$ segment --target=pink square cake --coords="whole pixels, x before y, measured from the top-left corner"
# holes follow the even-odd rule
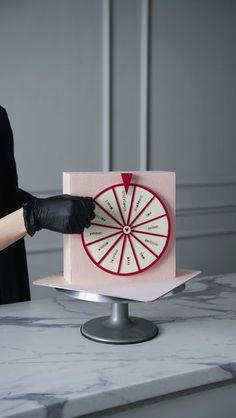
[[[63,172],[63,193],[78,196],[91,196],[95,203],[95,216],[90,227],[85,229],[83,233],[78,235],[64,235],[63,254],[64,262],[63,275],[56,275],[34,282],[39,285],[75,290],[140,301],[152,301],[167,293],[198,274],[198,271],[184,270],[176,270],[175,241],[175,172],[147,171],[135,171],[131,172]]]

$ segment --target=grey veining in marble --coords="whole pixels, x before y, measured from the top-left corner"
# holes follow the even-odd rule
[[[236,274],[229,275],[194,279],[188,283],[184,292],[153,303],[130,303],[130,314],[151,320],[159,326],[160,334],[157,338],[143,343],[120,346],[97,343],[84,338],[80,333],[80,325],[89,319],[110,313],[110,305],[74,300],[55,292],[55,298],[51,299],[0,306],[0,417],[46,418],[74,417],[96,412],[104,409],[165,395],[204,385],[236,379]]]

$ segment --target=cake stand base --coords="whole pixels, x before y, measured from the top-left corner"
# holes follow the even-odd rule
[[[141,342],[149,340],[158,335],[158,329],[152,322],[142,318],[133,317],[129,317],[128,312],[128,303],[111,303],[111,317],[100,317],[87,321],[81,328],[82,335],[89,339],[108,344],[129,344]]]
[[[128,302],[139,302],[133,300],[117,298],[116,297],[80,291],[59,288],[55,288],[59,291],[73,298],[86,301],[111,303],[111,316],[100,317],[90,320],[83,324],[80,329],[83,336],[91,340],[102,343],[113,344],[130,344],[142,342],[150,340],[158,335],[158,327],[148,320],[137,317],[129,316],[128,311]],[[160,298],[167,298],[176,294],[184,290],[186,284],[182,284]]]

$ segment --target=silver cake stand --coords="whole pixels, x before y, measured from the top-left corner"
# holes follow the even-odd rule
[[[80,329],[83,336],[87,338],[101,343],[114,344],[129,344],[143,342],[151,339],[157,336],[159,332],[158,327],[148,320],[137,317],[129,316],[128,307],[128,302],[139,302],[134,300],[124,299],[98,294],[80,291],[57,288],[55,289],[75,299],[94,302],[111,303],[111,312],[110,316],[99,317],[88,321],[82,325]],[[182,284],[166,294],[162,298],[168,297],[178,293],[185,289],[185,284]]]

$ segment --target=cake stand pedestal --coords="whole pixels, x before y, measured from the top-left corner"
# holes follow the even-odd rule
[[[110,344],[129,344],[143,342],[151,339],[157,336],[159,331],[157,326],[150,321],[142,318],[129,316],[128,307],[128,302],[139,302],[132,300],[119,298],[87,292],[56,288],[58,291],[76,299],[95,302],[111,303],[111,315],[109,316],[99,317],[88,321],[82,325],[80,329],[83,336],[87,338],[98,342]],[[162,297],[163,298],[179,293],[185,289],[185,284],[182,284],[171,291]]]

